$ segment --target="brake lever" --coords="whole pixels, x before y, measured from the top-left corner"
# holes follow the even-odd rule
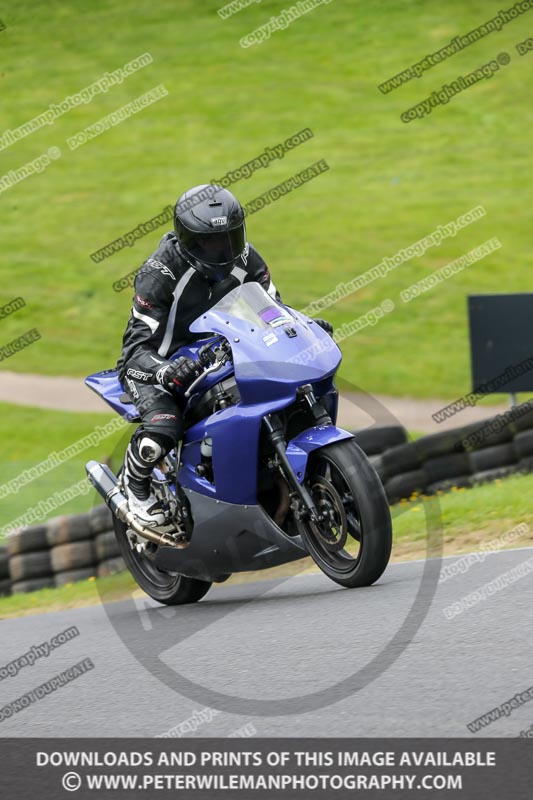
[[[185,398],[189,398],[191,394],[198,384],[208,375],[220,369],[226,362],[227,358],[227,354],[224,352],[220,360],[217,357],[215,362],[211,366],[206,369],[192,382],[188,388],[184,393]]]

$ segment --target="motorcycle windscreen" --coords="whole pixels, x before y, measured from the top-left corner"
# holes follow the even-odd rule
[[[195,333],[213,331],[227,338],[232,348],[237,382],[262,380],[299,386],[303,383],[316,381],[331,374],[340,364],[341,352],[332,338],[316,324],[303,315],[278,303],[256,281],[240,285],[230,292],[191,325],[190,330]]]

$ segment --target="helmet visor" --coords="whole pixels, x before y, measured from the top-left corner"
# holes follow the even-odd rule
[[[199,261],[209,265],[220,266],[234,262],[244,251],[246,240],[244,224],[232,230],[209,233],[197,233],[183,230],[181,240],[183,245],[190,255]]]

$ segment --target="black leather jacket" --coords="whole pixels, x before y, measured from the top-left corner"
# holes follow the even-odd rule
[[[223,296],[243,282],[257,281],[274,297],[279,300],[280,296],[272,282],[267,265],[252,245],[248,245],[239,265],[233,269],[229,277],[219,283],[211,283],[184,260],[177,248],[175,233],[169,232],[163,236],[157,250],[146,260],[137,273],[134,286],[135,292],[131,314],[123,337],[122,352],[117,363],[118,377],[123,382],[127,369],[129,376],[144,383],[155,384],[157,371],[169,363],[168,358],[182,345],[199,337],[188,330],[190,324]]]

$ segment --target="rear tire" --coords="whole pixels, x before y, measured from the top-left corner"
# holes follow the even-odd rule
[[[309,553],[319,568],[333,581],[347,588],[369,586],[379,579],[389,562],[392,545],[392,525],[388,503],[381,481],[362,450],[350,439],[315,450],[310,456],[306,476],[306,484],[314,499],[330,516],[331,524],[317,526],[307,522],[299,522],[298,527]],[[352,552],[357,545],[357,553]]]
[[[165,572],[157,568],[152,558],[131,549],[127,534],[127,525],[113,516],[114,529],[120,553],[128,569],[141,589],[153,599],[165,605],[179,605],[193,603],[202,599],[211,587],[212,582],[189,578],[178,574]]]

